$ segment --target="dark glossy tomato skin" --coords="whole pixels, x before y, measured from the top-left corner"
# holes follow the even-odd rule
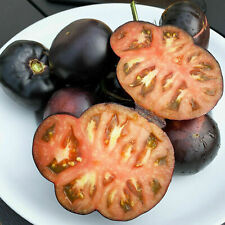
[[[217,154],[220,144],[220,134],[216,122],[211,118],[207,114],[198,118],[192,120],[180,121],[173,121],[171,120],[167,121],[167,125],[165,130],[171,141],[173,145],[175,153],[175,173],[180,174],[193,174],[198,172],[204,168],[214,159]]]
[[[43,118],[44,119],[47,117],[56,113],[69,113],[77,117],[81,117],[79,116],[92,105],[94,104],[94,97],[90,92],[83,90],[79,88],[66,87],[56,91],[50,98],[46,106],[44,111]]]
[[[209,26],[206,16],[202,10],[195,4],[189,1],[180,1],[172,4],[167,8],[165,10],[161,16],[160,21],[160,25],[173,25],[178,27],[184,30],[192,36],[194,40],[195,44],[196,44],[204,48],[207,48],[209,40],[210,33]]]
[[[43,45],[37,42],[33,41],[24,40],[20,40],[12,43],[3,51],[0,57],[0,80],[3,86],[5,91],[19,103],[24,104],[34,110],[40,109],[55,89],[57,88],[56,83],[52,77],[49,72],[48,60],[48,56],[49,52]]]
[[[107,25],[100,21],[92,19],[81,19],[73,22],[60,31],[54,40],[51,46],[50,51],[49,59],[52,72],[63,82],[67,83],[71,83],[75,86],[85,85],[87,86],[91,84],[98,83],[100,79],[103,75],[108,73],[111,69],[113,64],[113,58],[114,54],[110,47],[109,43],[109,39],[112,33],[111,29]]]
[[[150,110],[146,110],[146,109],[137,104],[135,104],[135,111],[137,112],[146,119],[150,122],[154,123],[155,124],[161,128],[162,129],[166,127],[166,120],[162,118],[157,116],[152,112]]]
[[[132,107],[134,107],[134,103],[133,99],[129,96],[121,86],[118,81],[115,70],[111,72],[101,80],[100,84],[97,91],[97,95],[100,101],[100,99],[104,102],[112,102],[121,104],[125,106]]]

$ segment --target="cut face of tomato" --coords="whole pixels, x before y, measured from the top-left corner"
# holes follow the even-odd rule
[[[160,117],[177,120],[182,120],[195,118],[207,113],[214,107],[222,95],[223,89],[223,81],[220,67],[216,60],[210,53],[194,44],[192,38],[187,33],[180,29],[172,26],[166,26],[158,27],[149,23],[143,22],[129,22],[116,30],[111,37],[111,46],[115,53],[121,57],[117,67],[117,76],[121,85],[125,90],[134,100],[138,104],[144,108],[153,112]]]
[[[133,110],[117,104],[99,104],[90,108],[78,119],[70,115],[63,114],[53,115],[44,120],[37,130],[34,138],[33,147],[33,152],[34,160],[39,170],[43,176],[55,184],[56,195],[59,202],[67,209],[73,212],[81,214],[86,214],[96,210],[106,217],[115,220],[130,220],[149,210],[157,204],[162,198],[166,192],[171,179],[174,167],[174,153],[172,145],[168,137],[159,127],[145,119]]]

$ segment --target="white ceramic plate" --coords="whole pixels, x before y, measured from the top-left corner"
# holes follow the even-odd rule
[[[104,225],[108,224],[145,225],[149,224],[158,225],[173,225],[177,224],[188,225],[218,225],[225,222],[225,180],[224,176],[225,168],[225,122],[224,118],[225,110],[225,102],[223,97],[213,111],[212,115],[218,124],[221,135],[221,146],[218,154],[211,164],[206,168],[197,174],[188,176],[174,176],[167,193],[160,203],[150,211],[133,220],[126,222],[117,222],[108,220],[96,212],[90,214],[85,216],[77,215],[69,212],[59,205],[55,197],[53,184],[44,179],[39,173],[33,161],[32,154],[32,139],[37,126],[34,114],[16,103],[7,96],[0,87],[0,196],[6,203],[22,216],[34,224],[47,225],[60,225],[64,224],[69,225],[79,224],[84,225]],[[82,18],[93,18],[101,20],[110,26],[113,30],[123,23],[132,20],[132,16],[129,4],[100,4],[98,5],[86,6],[65,11],[44,19],[27,28],[18,34],[3,47],[1,51],[11,42],[18,39],[26,39],[35,40],[49,47],[56,34],[66,25],[75,20]],[[209,50],[220,63],[223,73],[225,73],[224,49],[225,43],[225,39],[215,32],[211,30],[211,34]],[[146,6],[138,5],[137,8],[140,20],[149,21],[153,23],[159,20],[162,9]]]

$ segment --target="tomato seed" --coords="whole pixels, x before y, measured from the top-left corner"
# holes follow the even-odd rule
[[[164,40],[169,39],[174,39],[175,40],[179,38],[179,36],[177,32],[169,31],[164,31],[163,34],[163,38]]]
[[[137,40],[132,41],[128,48],[128,50],[138,49],[142,48],[146,48],[150,46],[152,41],[152,32],[150,30],[143,28],[142,32],[139,34],[141,35],[139,35]]]
[[[142,60],[138,58],[139,59],[134,59],[128,62],[123,65],[123,72],[127,75],[133,71],[135,69],[136,69],[141,62]]]
[[[69,162],[68,163],[69,166],[74,166],[76,164],[72,161],[71,161]]]
[[[152,148],[150,149],[155,149],[157,147],[159,139],[152,133],[151,133],[148,138],[147,140],[147,144],[146,142],[147,147]]]
[[[124,160],[126,162],[131,156],[134,151],[134,148],[133,144],[129,143],[126,145],[125,146],[122,150],[121,154],[123,158],[123,162]]]
[[[154,165],[156,166],[167,165],[167,156],[162,156],[164,157],[161,157],[156,160],[155,159]]]
[[[76,157],[76,161],[78,162],[82,162],[82,158],[80,157]]]
[[[58,161],[55,159],[53,159],[53,160],[48,166],[49,169],[53,172],[57,174],[60,173],[66,169],[70,166],[67,162],[68,162],[68,160],[64,160],[60,162],[56,162]]]
[[[140,201],[143,202],[142,187],[143,186],[139,183],[141,182],[139,182],[134,179],[128,179],[126,183],[127,186],[130,191],[139,198]]]
[[[162,87],[163,91],[165,91],[172,87],[174,78],[174,76],[172,72],[170,73],[168,73],[162,80]]]
[[[171,100],[168,106],[168,109],[175,111],[178,111],[179,109],[180,104],[185,93],[184,91],[186,88],[186,83],[182,83],[180,87],[177,90],[175,95]]]
[[[196,69],[191,71],[190,72],[190,73],[192,77],[193,78],[198,81],[209,81],[211,78],[204,73],[199,70],[200,69]]]
[[[213,66],[210,64],[203,62],[200,63],[194,66],[194,68],[204,70],[208,70],[209,71],[213,69]]]
[[[216,94],[216,89],[210,89],[206,88],[204,91],[205,94],[211,96],[215,96]]]
[[[49,142],[54,135],[55,131],[55,124],[54,124],[48,128],[42,137],[42,140],[46,142]]]
[[[120,202],[120,206],[121,206],[125,213],[131,210],[133,206],[132,207],[133,203],[134,202],[130,202],[122,200]]]
[[[151,182],[150,184],[151,188],[151,189],[155,196],[157,193],[158,193],[161,188],[161,186],[160,182],[156,179],[154,178]]]
[[[105,186],[111,183],[111,181],[112,183],[115,178],[115,176],[108,172],[106,172],[104,176],[103,183],[104,187]]]
[[[132,210],[133,206],[134,206],[134,202],[131,200],[130,195],[126,189],[124,190],[124,194],[123,196],[120,200],[120,205],[123,210],[125,213],[131,210]]]
[[[72,187],[74,186],[70,184],[66,185],[64,187],[64,192],[67,197],[70,201],[71,202],[73,203],[75,200],[80,199],[84,199],[85,196],[84,193],[80,190]]]
[[[193,111],[197,110],[201,107],[200,106],[194,99],[191,99],[190,103],[192,110]]]

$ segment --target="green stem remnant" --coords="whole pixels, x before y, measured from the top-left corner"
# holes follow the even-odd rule
[[[36,74],[40,74],[44,72],[46,66],[44,65],[45,64],[36,59],[33,59],[29,61],[29,66],[33,73]]]
[[[133,17],[134,22],[135,21],[138,21],[138,19],[139,21],[137,12],[135,2],[136,1],[132,0],[131,4],[130,5]]]

